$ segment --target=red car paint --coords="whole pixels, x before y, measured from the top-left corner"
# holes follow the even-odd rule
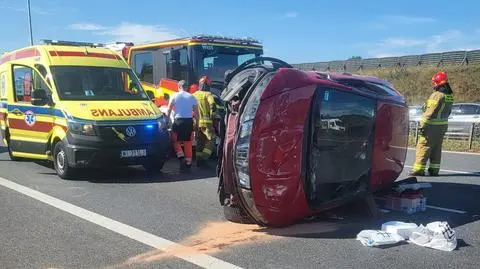
[[[262,93],[254,121],[250,139],[248,172],[250,176],[251,191],[238,186],[234,159],[237,128],[239,118],[236,113],[227,118],[227,136],[225,140],[223,156],[223,177],[221,182],[225,187],[226,196],[240,197],[238,206],[259,224],[271,226],[285,226],[326,209],[315,209],[310,206],[306,196],[305,183],[305,164],[307,154],[310,150],[307,139],[306,127],[309,120],[313,97],[320,87],[329,86],[376,100],[376,113],[370,161],[370,171],[368,181],[369,192],[373,192],[395,181],[402,172],[406,156],[408,135],[408,110],[403,97],[387,82],[374,78],[331,73],[307,72],[289,68],[282,68],[277,70],[274,76]],[[388,95],[377,94],[349,85],[345,80],[373,82],[391,87]],[[326,206],[331,207],[341,205],[340,201]],[[338,165],[348,165],[339,162]]]
[[[376,190],[385,184],[391,183],[392,179],[395,179],[402,172],[407,152],[408,140],[408,115],[405,114],[405,107],[399,105],[386,103],[379,101],[377,104],[377,126],[375,134],[375,143],[372,168],[372,177],[370,183],[371,190]]]
[[[266,116],[256,118],[252,134],[253,138],[250,147],[250,169],[251,177],[256,179],[252,187],[253,197],[259,211],[269,222],[278,225],[285,225],[294,220],[310,214],[306,200],[300,172],[302,168],[303,136],[305,123],[310,109],[311,97],[315,90],[314,84],[290,91],[285,91],[263,101],[257,113]],[[286,115],[296,115],[291,117]]]

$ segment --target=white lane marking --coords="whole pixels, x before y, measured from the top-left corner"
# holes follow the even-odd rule
[[[480,173],[476,172],[457,171],[455,170],[442,169],[439,171],[450,173],[460,174],[471,175],[480,175]],[[413,168],[413,166],[406,165],[403,167],[408,168]]]
[[[471,152],[467,152],[451,151],[442,151],[442,153],[458,154],[463,155],[469,155],[480,156],[480,153]],[[415,148],[408,148],[408,150],[413,151],[415,151]]]
[[[182,247],[181,245],[133,227],[95,213],[61,200],[24,186],[0,177],[0,185],[30,197],[39,201],[76,216],[80,218],[95,224],[132,239],[152,247],[163,251],[167,251],[173,247]],[[175,256],[203,268],[222,269],[240,269],[242,268],[211,256],[204,254],[194,253],[192,249],[192,254],[176,255]]]
[[[450,212],[462,214],[464,214],[467,212],[465,211],[464,211],[452,209],[440,207],[432,206],[427,205],[426,207],[429,208],[445,211]]]

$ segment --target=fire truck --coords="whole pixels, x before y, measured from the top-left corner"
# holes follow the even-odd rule
[[[191,94],[196,91],[199,78],[205,75],[209,77],[212,82],[212,92],[218,97],[223,89],[225,73],[229,70],[233,70],[246,61],[263,55],[263,47],[259,41],[251,38],[234,38],[205,35],[199,35],[185,38],[138,45],[128,42],[117,42],[106,46],[120,53],[135,71],[141,82],[143,87],[154,100],[158,107],[166,106],[171,95],[177,91],[178,87],[177,82],[184,79],[190,87]]]

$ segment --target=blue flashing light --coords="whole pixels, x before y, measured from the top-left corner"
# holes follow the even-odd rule
[[[145,126],[145,128],[151,130],[152,128],[153,130],[155,126],[153,124],[149,124]]]

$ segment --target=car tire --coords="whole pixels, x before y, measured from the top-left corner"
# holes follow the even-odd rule
[[[142,165],[147,172],[150,173],[156,173],[160,172],[163,168],[165,163],[165,158],[158,159],[157,158],[153,159],[147,160],[147,162]]]
[[[223,206],[224,212],[224,216],[228,221],[236,223],[247,224],[255,224],[257,223],[246,214],[240,208],[236,207],[227,206]]]
[[[58,176],[63,179],[73,179],[75,173],[74,168],[70,167],[68,160],[68,157],[64,143],[60,141],[56,143],[54,147],[53,156],[54,168]]]

